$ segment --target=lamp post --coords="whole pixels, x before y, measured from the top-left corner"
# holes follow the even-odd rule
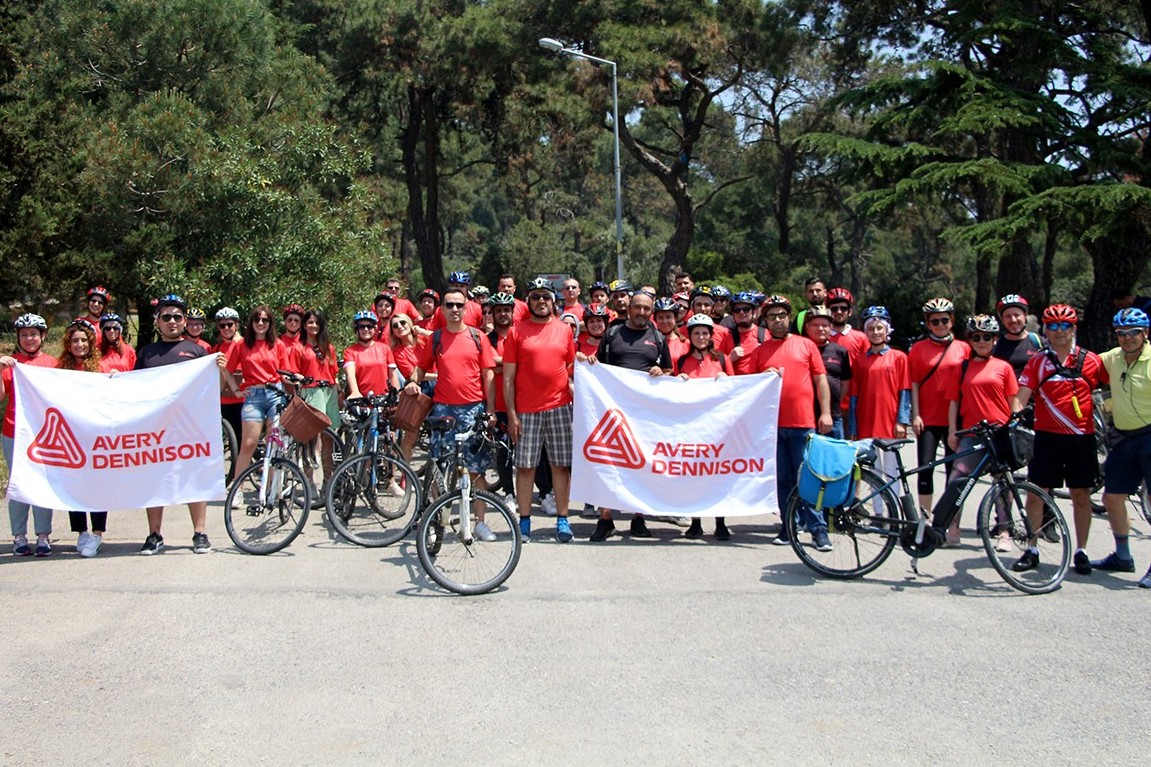
[[[617,272],[617,278],[622,280],[624,276],[623,253],[622,202],[621,181],[619,127],[617,66],[614,61],[593,56],[577,50],[565,47],[560,41],[553,38],[541,38],[538,42],[541,47],[553,53],[580,58],[602,65],[610,67],[612,87],[612,116],[615,205],[615,241]]]

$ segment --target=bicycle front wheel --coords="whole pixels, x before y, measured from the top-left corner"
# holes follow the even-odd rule
[[[860,577],[875,570],[889,557],[898,540],[900,505],[886,486],[887,480],[871,470],[863,469],[854,498],[846,505],[824,508],[822,512],[831,545],[830,551],[819,551],[810,535],[806,541],[801,541],[801,533],[807,532],[813,518],[811,508],[803,509],[797,492],[793,491],[788,502],[784,522],[792,548],[803,563],[816,572],[831,578],[848,579]]]
[[[225,469],[225,486],[229,483],[234,471],[235,463],[238,452],[238,443],[237,436],[233,427],[226,419],[221,419],[222,433],[222,453]]]
[[[1070,565],[1073,546],[1067,524],[1058,506],[1047,493],[1032,483],[1022,480],[1002,479],[996,481],[982,499],[978,513],[978,523],[984,547],[992,566],[1010,586],[1028,594],[1048,593],[1059,587]],[[1042,508],[1042,517],[1035,526],[1030,523],[1026,511],[1028,494],[1037,498]],[[1024,556],[1030,545],[1038,548],[1038,562],[1029,568]]]
[[[438,585],[457,594],[474,595],[489,592],[504,583],[517,566],[522,544],[519,528],[514,516],[495,495],[485,491],[476,491],[470,517],[470,532],[465,536],[461,516],[461,493],[457,491],[442,497],[424,513],[417,535],[417,550],[422,568]],[[484,541],[477,535],[476,527],[482,521],[494,536],[494,540]]]
[[[422,504],[423,491],[417,476],[405,463],[389,455],[381,454],[364,454],[348,459],[337,469],[329,483],[326,505],[328,519],[339,534],[348,541],[367,547],[382,547],[397,542],[407,535]]]
[[[255,463],[248,467],[231,486],[224,507],[225,524],[229,537],[238,548],[252,554],[269,554],[285,548],[298,536],[307,520],[311,501],[309,484],[302,471],[292,462],[282,457],[271,458],[266,485],[262,481],[263,463]]]

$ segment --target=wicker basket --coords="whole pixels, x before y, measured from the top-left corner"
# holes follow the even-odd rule
[[[301,397],[292,397],[281,415],[280,426],[298,442],[310,442],[332,424],[329,417],[321,411],[307,403]]]
[[[418,431],[424,420],[430,411],[433,403],[432,399],[421,393],[411,395],[404,391],[400,392],[398,405],[392,419],[393,426],[407,432]]]

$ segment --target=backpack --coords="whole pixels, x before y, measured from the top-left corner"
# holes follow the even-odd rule
[[[738,326],[734,326],[730,331],[733,342],[736,347],[740,346],[741,340],[741,335]],[[760,345],[765,342],[766,334],[766,329],[764,326],[756,324],[757,334],[757,339]]]
[[[855,443],[811,433],[808,439],[799,473],[797,489],[800,498],[819,511],[825,508],[849,505],[855,494],[855,490],[861,471],[857,463],[857,449]]]
[[[442,332],[442,328],[434,331],[432,336],[433,352],[433,359],[437,359],[441,350]],[[465,326],[476,346],[477,352],[482,354],[482,350],[481,343],[479,339],[479,335],[475,328],[469,326]]]

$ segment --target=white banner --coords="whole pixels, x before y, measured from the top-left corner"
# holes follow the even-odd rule
[[[146,370],[112,374],[77,372],[18,365],[14,367],[17,404],[13,463],[9,488],[9,497],[48,508],[85,511],[124,509],[223,499],[225,494],[222,448],[219,374],[214,354],[204,358]]]
[[[571,499],[635,513],[692,516],[744,516],[769,513],[777,508],[775,471],[776,429],[781,380],[775,373],[710,379],[651,378],[647,373],[606,365],[577,363],[575,368],[572,484]]]

